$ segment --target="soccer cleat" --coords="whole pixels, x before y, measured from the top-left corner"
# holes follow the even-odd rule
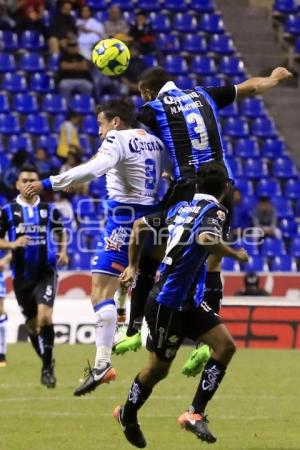
[[[0,368],[6,367],[7,363],[6,355],[4,354],[0,354]]]
[[[190,431],[203,441],[209,443],[215,443],[217,439],[208,429],[208,422],[207,417],[201,414],[197,414],[188,412],[184,412],[178,419],[180,426],[188,431]]]
[[[140,331],[132,336],[126,336],[122,339],[114,344],[112,350],[113,354],[120,355],[124,354],[129,351],[136,351],[140,349],[142,344],[141,336],[141,332]]]
[[[41,384],[45,385],[48,388],[55,388],[57,380],[54,373],[54,365],[55,363],[53,359],[52,364],[50,367],[42,368],[41,377]]]
[[[198,348],[195,349],[191,354],[189,358],[184,365],[182,369],[182,374],[186,375],[188,377],[192,376],[194,377],[202,372],[203,369],[208,360],[209,360],[211,353],[209,346],[205,345],[203,345]]]
[[[110,363],[106,363],[105,367],[99,369],[95,368],[91,369],[90,364],[85,370],[85,379],[83,383],[74,391],[74,396],[81,396],[91,392],[95,390],[97,386],[101,384],[108,383],[115,380],[116,376],[116,370],[112,367]]]
[[[122,417],[123,411],[123,407],[122,406],[118,406],[114,409],[113,414],[114,417],[120,425],[125,436],[128,441],[133,445],[139,448],[145,448],[146,446],[146,441],[138,423],[138,422],[131,423],[125,422],[123,418]]]

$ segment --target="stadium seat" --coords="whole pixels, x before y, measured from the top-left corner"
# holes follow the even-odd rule
[[[298,5],[297,0],[275,0],[273,4],[273,12],[282,14],[286,15],[287,14],[296,14],[298,11]]]
[[[91,9],[96,10],[100,9],[103,10],[107,9],[108,3],[107,5],[107,0],[86,0],[86,3]]]
[[[221,75],[214,75],[212,76],[211,75],[207,76],[201,77],[203,86],[218,87],[223,86],[225,85],[225,81],[223,76]]]
[[[264,117],[266,114],[264,106],[262,101],[258,98],[252,97],[254,98],[247,98],[243,100],[239,103],[239,106],[240,114],[252,118],[260,117]]]
[[[298,175],[296,168],[292,160],[288,158],[278,158],[273,161],[272,170],[274,177],[277,177],[285,179],[292,178],[296,178]]]
[[[234,138],[239,138],[248,137],[249,135],[249,127],[247,121],[244,119],[239,117],[235,118],[230,117],[224,121],[224,129],[223,127],[224,134]]]
[[[172,29],[178,32],[185,33],[192,33],[197,31],[198,27],[198,25],[196,17],[192,15],[188,14],[181,13],[176,13],[172,22]]]
[[[20,58],[18,65],[20,69],[30,73],[40,72],[44,72],[46,69],[46,67],[44,59],[41,54],[37,53],[24,53]]]
[[[51,130],[55,133],[59,133],[60,128],[63,123],[66,119],[67,115],[63,113],[59,113],[61,114],[56,114],[51,117],[49,123],[51,127]]]
[[[212,57],[204,55],[196,55],[192,60],[191,69],[194,74],[202,76],[208,76],[215,75],[217,71],[216,63]]]
[[[212,52],[218,55],[230,55],[234,54],[236,49],[235,49],[233,41],[231,37],[225,34],[215,34],[211,36],[209,43],[209,52]]]
[[[121,10],[124,11],[132,11],[134,7],[132,0],[118,0],[117,3]],[[98,10],[98,7],[97,8]]]
[[[153,13],[150,13],[150,19],[152,27],[154,32],[159,33],[166,33],[170,31],[171,29],[171,22],[169,16],[164,14],[151,12]]]
[[[7,144],[9,152],[14,152],[17,150],[22,149],[26,149],[28,152],[32,152],[33,149],[32,142],[30,135],[26,134],[19,134],[21,135],[16,134],[18,135],[13,135],[9,136]]]
[[[0,208],[2,208],[7,202],[8,204],[8,198],[1,194],[0,197]],[[0,169],[1,167],[1,162],[0,164]]]
[[[8,97],[6,93],[0,93],[0,113],[5,113],[10,111],[10,108],[9,101]]]
[[[82,149],[84,153],[84,154],[89,153],[89,154],[93,152],[93,149],[91,143],[90,137],[83,133],[79,135],[79,140],[80,146]]]
[[[242,138],[238,139],[235,141],[234,150],[236,156],[243,158],[251,158],[260,157],[260,149],[257,141],[255,138],[249,137],[251,138]]]
[[[150,2],[147,0],[137,0],[136,7],[138,9],[144,10],[149,12],[149,11],[153,12],[162,10],[161,9],[160,0],[151,0],[151,2]]]
[[[291,218],[289,219],[282,219],[279,224],[279,227],[282,233],[283,238],[286,239],[293,239],[299,235],[300,235],[300,225],[293,219],[295,218]]]
[[[243,170],[241,160],[238,158],[232,158],[226,157],[227,161],[233,173],[235,179],[236,178],[241,178],[243,175]]]
[[[300,190],[300,180],[298,179],[287,179],[284,185],[284,197],[286,197],[290,199],[297,199],[299,198]]]
[[[164,67],[170,74],[175,75],[186,75],[189,71],[186,59],[179,55],[166,55],[164,62]]]
[[[206,36],[188,33],[183,35],[182,47],[183,51],[190,52],[188,53],[202,54],[206,54],[208,50],[208,46]]]
[[[76,94],[72,99],[70,103],[70,106],[71,110],[79,114],[93,114],[95,111],[95,103],[94,99],[90,96],[81,94]]]
[[[205,13],[207,14],[203,14],[200,20],[199,26],[199,30],[210,34],[223,34],[224,32],[224,25],[222,17],[218,14],[211,14]]]
[[[267,263],[264,257],[259,255],[255,256],[251,256],[249,257],[249,261],[246,263],[242,264],[242,270],[245,272],[262,272],[269,269],[268,268]]]
[[[226,158],[230,158],[234,157],[233,146],[231,141],[228,137],[224,137],[222,140],[223,144],[223,148],[224,152]]]
[[[55,94],[47,93],[43,98],[42,106],[42,110],[50,114],[66,114],[67,110],[67,106],[66,99],[60,95],[59,94]]]
[[[262,243],[261,253],[263,256],[272,257],[286,255],[286,250],[284,242],[280,239],[272,238],[267,236],[264,240],[263,245]]]
[[[235,185],[234,187],[238,188],[241,192],[243,196],[252,196],[254,195],[254,191],[253,182],[244,178],[240,178],[242,179],[235,179]]]
[[[29,114],[26,118],[24,126],[25,131],[32,134],[37,135],[45,134],[49,134],[50,132],[47,116],[43,113],[39,114]]]
[[[0,30],[0,37],[1,49],[2,49],[6,51],[14,51],[19,50],[18,35],[14,32],[9,30],[5,31]]]
[[[162,33],[158,35],[156,43],[160,51],[167,53],[175,53],[180,51],[181,49],[181,44],[178,36],[173,34],[166,34]]]
[[[247,242],[241,242],[240,246],[241,246],[246,249],[249,255],[252,256],[256,256],[260,255],[259,246],[255,240],[251,241],[248,237],[247,239]]]
[[[276,210],[278,219],[284,219],[284,218],[288,219],[292,219],[294,216],[293,208],[292,205],[292,201],[283,197],[277,197],[273,195],[271,201]]]
[[[35,92],[43,94],[52,93],[55,89],[55,85],[53,77],[45,73],[35,73],[31,75],[30,84],[30,89]]]
[[[189,6],[190,9],[196,12],[201,14],[208,13],[213,13],[216,7],[214,1],[212,0],[193,0]]]
[[[289,34],[287,35],[292,35],[292,37],[296,37],[300,36],[300,15],[295,14],[291,14],[287,16],[284,23],[284,33]]]
[[[178,0],[163,0],[161,6],[161,8],[168,11],[169,12],[176,13],[181,12],[185,12],[188,10],[188,6],[186,2],[178,2]]]
[[[36,143],[35,146],[37,148],[41,147],[46,149],[49,156],[52,156],[56,154],[56,152],[58,144],[58,135],[56,134],[50,134],[46,136],[42,135],[37,137]]]
[[[291,244],[289,253],[291,254],[289,255],[296,257],[296,258],[300,258],[300,237],[296,237],[292,240]]]
[[[268,167],[265,161],[263,161],[260,159],[249,158],[245,160],[244,161],[243,167],[244,175],[245,177],[250,179],[257,180],[268,177],[269,175]]]
[[[13,55],[9,53],[0,53],[0,72],[4,73],[9,72],[15,72],[16,70],[16,64],[15,59]]]
[[[99,130],[99,126],[96,117],[93,115],[88,115],[84,117],[82,123],[82,132],[86,133],[89,135],[94,136],[98,136]]]
[[[238,262],[231,258],[224,257],[222,260],[222,270],[227,271],[239,272],[240,270],[240,268]]]
[[[276,137],[277,133],[274,122],[272,119],[266,118],[255,118],[252,123],[251,128],[251,134],[260,138],[269,138]]]
[[[14,110],[22,114],[27,114],[36,113],[40,110],[39,109],[38,103],[35,94],[25,93],[20,93],[16,94],[13,100],[13,106]]]
[[[271,264],[271,271],[277,271],[292,272],[296,271],[296,265],[292,258],[288,255],[284,255],[282,256],[276,256],[272,259]]]
[[[59,55],[55,54],[49,56],[47,64],[48,68],[48,69],[55,73],[58,71],[59,67]]]
[[[20,47],[26,50],[33,51],[41,51],[45,49],[45,41],[44,36],[37,31],[31,30],[27,30],[23,32],[22,31],[20,38]]]
[[[238,106],[236,102],[235,102],[225,107],[220,109],[219,112],[220,116],[223,117],[233,117],[238,115]]]
[[[264,196],[271,197],[275,196],[279,196],[283,193],[281,193],[281,188],[280,184],[277,179],[268,178],[264,179],[264,178],[259,180],[256,186],[256,195],[259,197]]]
[[[244,63],[239,57],[235,56],[223,56],[221,60],[219,66],[219,71],[223,73],[228,76],[236,76],[243,75],[245,74],[245,70]]]
[[[7,135],[18,134],[20,131],[20,127],[19,118],[18,114],[14,113],[9,113],[11,114],[0,114],[0,133],[4,133],[2,134]]]
[[[141,97],[140,95],[133,95],[130,97],[135,106],[137,110],[145,103]]]
[[[105,198],[106,194],[106,177],[104,176],[102,177],[101,177],[91,181],[89,185],[89,194],[96,198],[97,199]]]
[[[151,54],[146,54],[142,56],[143,61],[146,66],[149,67],[157,66],[158,65],[158,61],[156,57],[157,56],[155,56]]]
[[[75,252],[71,255],[70,270],[90,270],[91,260],[93,253],[91,252],[83,253],[79,252]]]
[[[186,76],[179,75],[181,76],[176,77],[176,81],[175,82],[177,86],[181,89],[185,90],[189,90],[194,88],[196,84],[196,80],[192,77]]]
[[[271,159],[277,158],[282,155],[285,151],[285,146],[283,141],[277,138],[268,138],[263,141],[261,148],[261,152],[262,156]]]
[[[2,89],[3,89],[12,93],[25,92],[27,91],[27,82],[25,76],[22,75],[17,73],[6,73],[3,75],[2,82]]]
[[[247,79],[246,74],[243,75],[227,76],[228,82],[232,85],[236,85],[240,84],[246,80]]]
[[[252,212],[255,207],[256,207],[257,203],[257,197],[255,196],[248,196],[243,198],[243,203],[250,213],[251,212]]]

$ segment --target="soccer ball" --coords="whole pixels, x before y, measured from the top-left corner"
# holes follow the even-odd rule
[[[121,41],[117,39],[113,38],[109,38],[100,41],[95,45],[92,51],[92,60],[95,65],[102,74],[110,76],[115,76],[119,75],[124,72],[127,68],[130,60],[130,53],[128,47]]]

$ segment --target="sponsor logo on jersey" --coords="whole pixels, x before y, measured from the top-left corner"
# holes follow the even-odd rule
[[[221,221],[225,221],[226,216],[224,211],[220,210],[217,211],[217,216]]]
[[[37,233],[45,233],[46,231],[46,225],[40,225],[32,224],[20,223],[16,228],[16,233],[18,234]]]
[[[48,211],[46,209],[42,209],[41,208],[40,213],[41,218],[47,218],[48,215]]]
[[[147,142],[138,138],[131,138],[129,142],[129,148],[130,152],[139,154],[143,151],[162,151],[163,149],[162,145],[157,141]]]
[[[116,251],[120,251],[122,246],[124,243],[127,237],[127,235],[126,231],[123,227],[119,227],[113,231],[109,237],[105,237],[104,239],[106,244],[105,249],[107,251],[115,250]]]

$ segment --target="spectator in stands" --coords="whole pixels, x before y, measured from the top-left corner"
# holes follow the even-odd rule
[[[49,49],[51,54],[59,54],[60,49],[64,49],[67,45],[67,38],[71,38],[77,36],[77,30],[75,20],[72,14],[72,3],[69,1],[63,1],[60,6],[58,12],[54,16],[50,24],[49,35]]]
[[[9,16],[7,12],[7,8],[5,0],[0,0],[0,30],[10,30],[14,29],[15,25],[15,21]]]
[[[137,10],[134,23],[130,27],[129,35],[133,38],[134,42],[138,43],[140,46],[140,50],[142,54],[156,53],[156,47],[155,42],[156,38],[150,22],[149,22],[147,13],[143,10]]]
[[[66,162],[62,165],[60,170],[59,172],[60,174],[77,166],[82,162],[82,153],[80,148],[76,146],[70,146],[69,149],[68,156]],[[69,192],[73,194],[80,195],[87,195],[88,193],[88,187],[89,183],[83,183],[76,186],[72,187]]]
[[[121,40],[126,43],[128,43],[133,40],[129,35],[129,25],[123,17],[120,7],[116,4],[114,4],[108,9],[109,16],[108,20],[104,24],[105,32],[107,36],[116,38]]]
[[[139,94],[138,84],[139,78],[141,74],[145,71],[147,67],[142,58],[140,54],[140,47],[138,43],[133,43],[130,47],[131,59],[128,67],[124,74],[120,79],[121,83],[121,94],[125,95]]]
[[[88,5],[81,8],[81,17],[77,20],[76,24],[78,31],[78,41],[80,54],[86,58],[86,59],[90,59],[92,47],[101,39],[104,37],[104,28],[101,23],[91,16],[91,11]]]
[[[20,32],[27,30],[35,30],[37,31],[46,37],[47,35],[47,29],[44,22],[45,0],[16,0],[16,2],[13,13],[17,23],[17,30]]]
[[[231,225],[231,232],[235,238],[241,237],[241,233],[244,228],[250,227],[252,223],[250,215],[248,208],[243,201],[243,197],[241,191],[236,187],[233,192],[233,205]]]
[[[60,132],[58,145],[57,150],[57,154],[61,159],[66,160],[71,146],[75,146],[79,148],[79,127],[81,120],[81,116],[74,112],[70,112],[68,119],[63,122],[60,128]]]
[[[48,177],[52,172],[51,168],[52,169],[46,149],[42,147],[38,147],[36,150],[35,155],[35,165],[41,177],[44,178]]]
[[[271,237],[275,237],[279,239],[281,237],[281,233],[279,228],[277,228],[277,216],[275,208],[271,204],[269,197],[265,196],[260,196],[258,203],[253,212],[253,223],[254,227],[262,229],[264,232],[265,236]]]
[[[260,280],[258,275],[254,272],[249,272],[245,274],[244,279],[244,289],[240,290],[234,294],[236,295],[234,296],[267,296],[270,294],[264,289],[260,289],[259,284]]]
[[[69,105],[74,91],[81,94],[91,95],[93,90],[93,85],[89,63],[79,52],[78,44],[76,38],[69,38],[65,49],[62,53],[60,58],[58,76],[59,83],[58,84],[60,94],[66,98]]]

